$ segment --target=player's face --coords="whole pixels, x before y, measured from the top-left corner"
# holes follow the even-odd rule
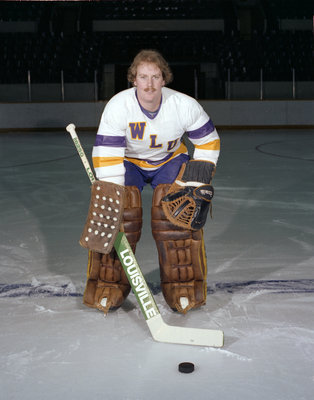
[[[137,88],[137,93],[139,101],[144,108],[150,111],[155,111],[159,106],[161,98],[161,90],[165,83],[160,68],[156,65],[152,63],[142,62],[137,68],[137,74],[135,79],[134,84]]]

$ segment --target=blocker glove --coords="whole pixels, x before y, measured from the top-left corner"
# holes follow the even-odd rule
[[[167,194],[162,200],[162,207],[168,219],[174,224],[181,227],[195,230],[199,230],[204,226],[214,193],[214,189],[210,184],[215,172],[215,166],[212,162],[192,160],[187,163],[183,164],[175,181],[171,186]]]
[[[90,201],[88,213],[85,225],[79,243],[80,241],[81,246],[93,251],[105,254],[109,254],[114,244],[115,239],[120,229],[123,217],[124,203],[124,195],[125,189],[124,187],[110,182],[102,181],[96,181],[92,184]]]

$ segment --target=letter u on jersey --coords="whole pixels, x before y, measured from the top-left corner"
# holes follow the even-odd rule
[[[132,139],[136,139],[143,140],[145,128],[146,126],[146,122],[139,122],[131,123],[133,122],[129,123],[129,124],[131,136]]]

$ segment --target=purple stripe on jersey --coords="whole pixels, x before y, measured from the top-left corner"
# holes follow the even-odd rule
[[[160,160],[154,161],[147,159],[140,159],[140,161],[144,161],[151,165],[158,165],[166,161],[172,157],[173,153],[172,151],[171,153],[167,154],[168,155],[164,157],[164,158]]]
[[[189,138],[194,139],[198,139],[203,137],[209,134],[214,131],[215,128],[213,122],[209,119],[207,123],[206,123],[201,127],[195,130],[187,132]]]
[[[110,136],[96,135],[96,136],[95,146],[99,146],[118,147],[126,147],[126,140],[124,136]]]
[[[162,159],[157,161],[152,161],[148,159],[142,160],[148,163],[149,164],[153,165],[157,165],[166,161],[172,157],[173,153],[174,152],[170,153]]]

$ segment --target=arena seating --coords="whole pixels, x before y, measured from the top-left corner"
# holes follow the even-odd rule
[[[260,72],[263,68],[264,79],[276,81],[290,80],[294,68],[297,80],[314,80],[313,45],[313,34],[310,30],[290,31],[282,31],[275,25],[279,17],[289,17],[308,18],[312,9],[308,1],[298,1],[297,5],[291,0],[261,1],[268,24],[263,32],[253,29],[250,36],[243,37],[240,31],[226,28],[234,25],[234,5],[232,1],[216,0],[178,0],[174,1],[158,0],[138,1],[133,0],[115,1],[111,0],[104,2],[76,2],[59,5],[64,2],[0,2],[0,21],[37,21],[37,32],[0,32],[0,50],[1,54],[0,73],[0,83],[27,83],[27,74],[30,70],[33,83],[59,82],[61,70],[67,82],[92,82],[96,70],[100,80],[104,64],[128,64],[140,48],[155,48],[161,51],[171,64],[179,63],[194,65],[204,63],[213,63],[217,65],[218,79],[226,80],[229,73],[233,81],[259,81]],[[191,31],[187,29],[183,31],[128,31],[93,32],[91,21],[102,20],[145,19],[207,19],[224,18],[226,26],[225,31]],[[67,32],[60,16],[68,10],[73,17],[72,28]]]

